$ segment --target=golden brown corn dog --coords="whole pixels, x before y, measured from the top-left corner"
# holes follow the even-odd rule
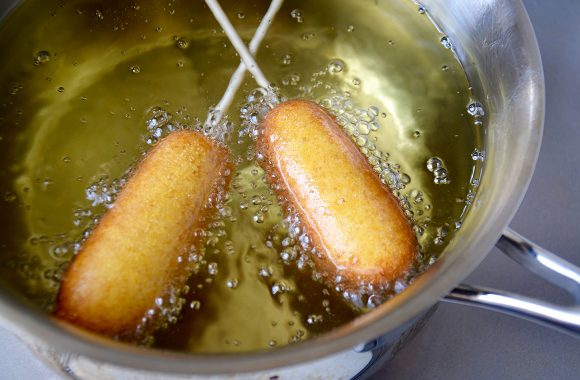
[[[197,243],[194,231],[203,226],[204,220],[214,210],[206,204],[210,198],[214,201],[218,191],[228,185],[230,167],[227,150],[203,135],[193,131],[178,131],[169,135],[159,142],[157,146],[149,152],[133,173],[120,193],[113,207],[106,212],[66,271],[59,292],[55,314],[59,317],[91,330],[112,336],[116,335],[129,336],[139,324],[147,311],[155,306],[155,298],[166,296],[173,286],[182,284],[187,278],[186,262],[189,249]]]
[[[416,239],[409,222],[405,217],[399,204],[389,190],[381,182],[357,147],[336,123],[334,119],[315,103],[302,100],[291,100],[278,105],[268,113],[263,123],[263,129],[258,139],[258,149],[264,156],[264,167],[271,183],[274,174],[278,193],[286,199],[298,214],[321,258],[313,257],[317,263],[332,274],[340,274],[348,287],[352,288],[364,282],[384,283],[401,277],[412,267],[417,249]]]

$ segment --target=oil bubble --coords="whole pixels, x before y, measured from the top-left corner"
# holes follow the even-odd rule
[[[41,51],[40,51],[35,54],[34,63],[36,65],[41,65],[49,62],[51,57],[51,54],[47,51],[43,51],[45,50]]]
[[[378,116],[380,111],[378,107],[374,106],[369,106],[367,114],[374,119],[375,118]]]
[[[323,316],[321,315],[309,315],[306,320],[307,324],[311,325],[319,323],[323,321]]]
[[[339,59],[334,59],[329,62],[329,63],[327,67],[328,72],[332,74],[336,74],[342,72],[345,68],[345,62]]]
[[[434,176],[434,184],[449,184],[450,182],[448,177],[448,173],[444,163],[442,159],[438,157],[432,157],[428,159],[426,164],[428,171],[432,172]]]
[[[136,65],[130,67],[130,72],[134,74],[138,74],[142,71],[141,70],[140,66]]]
[[[226,281],[226,286],[231,289],[236,289],[239,284],[239,280],[235,278],[234,279],[230,279]]]
[[[304,21],[303,15],[303,11],[299,9],[293,9],[290,14],[292,18],[296,20],[299,23],[303,23]]]
[[[12,202],[16,200],[17,198],[15,194],[11,192],[6,192],[4,195],[4,200],[7,202]]]
[[[272,285],[271,290],[271,294],[276,295],[286,293],[291,290],[289,286],[283,281],[277,281]]]
[[[428,159],[426,164],[429,171],[432,172],[437,168],[441,167],[443,163],[443,162],[440,158],[436,157],[432,157]]]
[[[259,224],[264,223],[264,214],[260,211],[253,216],[253,220],[254,222]]]
[[[367,135],[370,133],[371,129],[369,123],[362,121],[357,124],[358,130],[361,135]]]
[[[258,273],[260,277],[267,278],[271,277],[273,273],[271,268],[269,267],[263,267],[259,269]]]
[[[477,149],[476,149],[472,152],[471,157],[473,161],[484,161],[485,157],[485,153],[484,151],[480,151]]]
[[[176,46],[181,49],[187,49],[190,45],[190,41],[182,37],[179,37],[176,41]]]
[[[443,36],[440,41],[443,46],[447,49],[451,49],[452,48],[452,44],[448,37],[447,36]]]
[[[217,275],[218,271],[218,267],[217,263],[213,262],[209,262],[211,263],[208,263],[207,270],[209,274],[213,276]]]
[[[291,65],[293,61],[293,57],[291,54],[287,53],[288,54],[284,54],[281,59],[281,64],[285,66]]]
[[[478,102],[472,102],[474,103],[470,103],[467,107],[467,112],[472,116],[476,117],[480,117],[485,115],[485,112],[482,104]]]
[[[59,246],[52,247],[52,248],[49,253],[50,253],[53,258],[57,259],[61,259],[66,257],[66,256],[69,251],[69,247],[66,245],[57,245]]]

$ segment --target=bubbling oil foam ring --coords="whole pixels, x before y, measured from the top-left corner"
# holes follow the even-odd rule
[[[266,165],[265,171],[282,178],[285,185],[281,191],[291,196],[289,200],[295,208],[302,210],[301,217],[306,223],[317,248],[324,256],[319,265],[330,266],[343,273],[349,282],[348,288],[356,288],[359,282],[387,282],[403,276],[410,268],[417,249],[416,240],[409,223],[391,192],[381,185],[359,151],[339,128],[334,119],[313,103],[301,101],[289,101],[278,105],[269,113],[264,124],[264,130],[258,139],[259,151],[268,155],[273,165]],[[327,240],[330,235],[334,240],[348,238],[357,229],[348,227],[348,221],[357,216],[364,222],[377,216],[375,212],[349,214],[341,204],[330,207],[329,199],[333,199],[339,190],[333,188],[340,183],[332,180],[329,185],[333,190],[323,196],[320,203],[333,210],[324,212],[322,217],[312,206],[312,193],[318,193],[320,184],[325,184],[325,180],[316,171],[304,169],[301,164],[308,166],[311,152],[295,153],[301,149],[287,149],[296,139],[289,137],[284,139],[266,132],[276,128],[281,129],[280,134],[294,134],[309,126],[309,132],[298,142],[299,146],[310,139],[324,135],[325,147],[333,147],[337,160],[344,160],[343,174],[348,172],[347,168],[357,168],[350,175],[369,174],[358,182],[367,185],[350,189],[355,196],[368,197],[381,213],[376,223],[369,222],[369,226],[385,229],[372,244],[366,244],[361,241],[351,244],[346,242],[342,244]],[[247,68],[253,75],[259,86],[268,90],[269,83],[216,0],[205,0]],[[297,168],[300,173],[293,176],[293,170],[283,170],[285,159],[289,167]],[[348,216],[339,221],[341,213]],[[296,191],[304,193],[296,197]],[[373,195],[367,196],[370,188]],[[276,154],[272,157],[272,147]]]
[[[221,196],[227,189],[232,168],[229,159],[229,151],[218,142],[194,131],[176,130],[165,137],[146,156],[126,183],[114,205],[107,211],[68,268],[61,284],[55,313],[58,317],[97,332],[129,340],[140,339],[158,328],[162,321],[155,317],[155,305],[162,306],[165,299],[175,299],[174,289],[180,288],[191,272],[188,265],[183,265],[184,257],[198,243],[199,237],[191,232],[207,222],[207,216],[213,213]],[[255,51],[282,2],[278,0],[273,3],[269,13],[262,22],[255,39]],[[240,54],[245,64],[256,77],[260,85],[268,85],[260,70],[252,66],[253,58],[244,46],[245,52]],[[240,75],[232,80],[221,104],[227,108],[241,81],[242,70]],[[179,312],[181,306],[178,302],[170,314]],[[221,21],[225,16],[215,1],[212,6],[218,6]],[[139,279],[143,277],[149,279],[145,284]],[[173,315],[161,315],[165,320]],[[242,40],[237,36],[237,45]]]

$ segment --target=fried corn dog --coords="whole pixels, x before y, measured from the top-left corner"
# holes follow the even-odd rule
[[[266,115],[258,141],[258,149],[264,156],[263,165],[270,183],[276,182],[276,190],[298,214],[319,256],[314,258],[319,267],[333,274],[341,274],[344,284],[351,288],[356,287],[364,282],[383,283],[400,278],[413,264],[417,248],[415,235],[398,202],[373,171],[363,155],[330,115],[313,102],[301,100],[291,100],[278,105]]]
[[[55,314],[61,318],[88,329],[111,336],[122,336],[133,333],[147,311],[155,306],[155,300],[168,294],[173,286],[180,286],[187,278],[186,262],[189,249],[198,243],[194,231],[203,227],[204,219],[212,213],[217,194],[228,186],[230,168],[227,150],[203,135],[193,131],[177,131],[167,136],[150,151],[129,178],[113,206],[106,212],[66,271],[59,292]]]

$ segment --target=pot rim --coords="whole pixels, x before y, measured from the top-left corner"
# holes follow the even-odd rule
[[[9,321],[14,329],[34,336],[55,349],[82,355],[103,362],[136,369],[188,374],[229,374],[263,370],[293,365],[310,361],[353,347],[396,328],[429,308],[461,281],[485,258],[519,207],[532,176],[539,152],[544,119],[545,101],[543,70],[538,46],[529,18],[521,0],[513,0],[500,5],[508,8],[509,14],[516,28],[510,38],[523,51],[527,52],[525,60],[532,75],[525,82],[529,103],[519,115],[522,123],[527,123],[526,134],[521,136],[527,146],[523,151],[526,161],[516,164],[519,181],[515,181],[511,192],[493,209],[494,219],[486,222],[486,231],[470,241],[458,235],[451,249],[400,295],[380,306],[376,310],[330,332],[297,344],[269,350],[239,354],[194,354],[141,348],[111,340],[69,325],[46,315],[12,294],[0,293],[0,309],[3,317]],[[449,7],[449,3],[443,0],[426,0],[421,2],[436,25],[447,25],[442,10]],[[469,75],[472,68],[466,66],[471,53],[463,50],[459,43],[454,50]],[[462,41],[461,30],[445,29],[451,41]],[[473,207],[482,199],[480,188]],[[495,3],[489,1],[473,0],[474,4]]]

